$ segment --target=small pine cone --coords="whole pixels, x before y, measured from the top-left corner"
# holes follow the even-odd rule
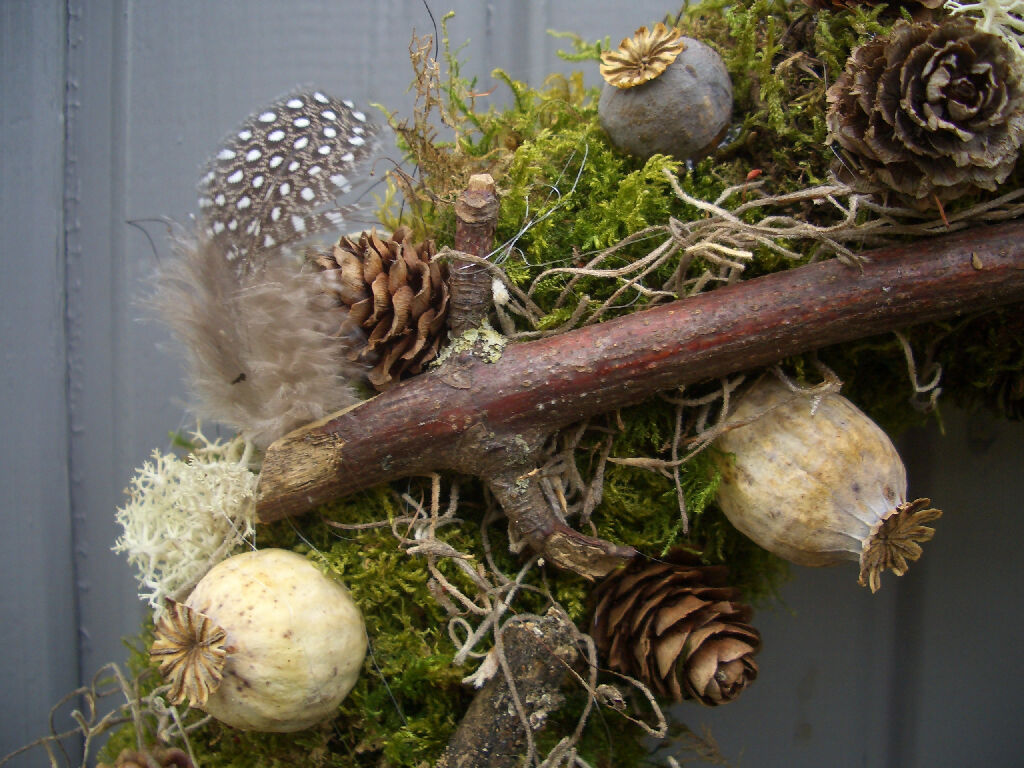
[[[853,50],[843,73],[827,91],[829,143],[838,144],[843,151],[835,173],[844,180],[866,182],[869,187],[891,188],[925,208],[931,200],[948,201],[976,188],[995,190],[1012,172],[1024,134],[1024,89],[1013,51],[1001,37],[978,31],[968,19],[950,18],[939,24],[898,22],[887,37],[871,41]]]
[[[317,256],[315,262],[322,270],[330,290],[348,313],[343,331],[356,326],[366,333],[365,344],[355,349],[351,357],[375,365],[367,376],[375,388],[383,390],[397,383],[401,378],[419,373],[436,357],[446,329],[449,297],[447,267],[433,259],[435,244],[429,240],[413,246],[408,228],[401,227],[390,238],[380,239],[375,230],[362,233],[357,240],[343,236],[330,253]]]
[[[608,577],[598,588],[598,603],[591,633],[610,668],[642,680],[657,694],[679,701],[689,697],[711,707],[733,700],[757,676],[758,668],[752,657],[762,645],[759,632],[749,624],[753,609],[738,601],[739,591],[726,585],[727,569],[723,566],[700,566],[691,556],[681,553],[668,558],[675,562],[658,562],[635,559],[628,567]]]

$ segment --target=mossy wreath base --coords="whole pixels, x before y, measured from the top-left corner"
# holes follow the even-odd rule
[[[889,30],[899,16],[880,5],[814,13],[801,3],[766,0],[738,4],[709,0],[672,15],[687,36],[701,40],[720,52],[732,78],[735,102],[727,143],[689,168],[661,154],[642,161],[614,149],[597,122],[597,89],[585,89],[581,76],[554,76],[537,89],[495,73],[511,92],[508,109],[470,113],[478,85],[459,78],[457,65],[430,102],[458,127],[458,146],[440,144],[413,121],[402,134],[411,157],[424,173],[403,189],[410,203],[381,210],[382,230],[409,225],[418,240],[430,236],[442,247],[454,243],[455,215],[437,199],[452,199],[473,173],[490,172],[502,193],[496,242],[516,241],[516,254],[503,256],[502,268],[514,286],[528,287],[541,318],[529,329],[517,317],[518,329],[533,332],[558,327],[582,308],[610,299],[620,283],[588,275],[550,273],[532,284],[556,260],[565,265],[670,220],[692,221],[707,213],[674,195],[666,170],[694,200],[716,200],[726,189],[749,182],[781,195],[828,182],[829,155],[825,148],[825,73],[840,73],[852,48]],[[257,546],[290,548],[314,560],[346,583],[365,617],[370,646],[358,681],[330,722],[292,734],[245,733],[211,721],[189,732],[190,748],[203,768],[306,765],[357,768],[417,768],[437,764],[475,694],[462,680],[477,664],[456,665],[446,600],[422,557],[404,552],[389,526],[339,529],[328,523],[374,524],[407,515],[407,498],[430,499],[430,480],[414,478],[359,491],[298,518],[260,526]],[[594,536],[657,557],[677,545],[695,552],[708,564],[728,564],[732,581],[749,601],[768,602],[787,575],[787,565],[738,534],[714,504],[720,473],[705,453],[677,466],[677,477],[630,464],[607,464],[601,500],[591,513]],[[938,362],[945,370],[942,399],[973,406],[990,405],[1006,413],[1024,368],[1018,308],[916,325],[904,334],[919,363]],[[814,360],[825,362],[846,382],[842,392],[891,434],[931,417],[908,404],[907,358],[897,338],[887,335],[836,344],[815,354],[795,354],[782,362],[797,379],[817,376]],[[575,467],[585,476],[601,456],[644,457],[669,463],[682,414],[689,425],[697,415],[664,398],[654,397],[593,419],[576,446]],[[437,539],[474,556],[473,566],[485,567],[485,550],[505,573],[516,574],[523,562],[511,553],[503,521],[485,521],[489,494],[478,480],[443,475],[444,488],[459,479],[459,523],[440,528]],[[592,584],[575,574],[547,566],[528,572],[514,611],[543,614],[555,600],[579,628],[588,626],[593,609]],[[639,766],[648,753],[644,730],[605,707],[584,729],[577,749],[590,764],[619,768]],[[563,707],[549,713],[536,747],[541,754],[574,731],[587,694],[568,675]],[[798,258],[786,260],[768,247],[755,251],[743,278],[784,270],[817,260],[812,243],[799,243]],[[842,217],[832,209],[795,202],[789,211],[825,227]],[[112,764],[123,747],[135,748],[136,731],[130,724],[112,736],[102,755]],[[641,237],[615,251],[613,264],[625,265],[647,254]],[[579,41],[572,56],[596,72],[598,48]],[[462,589],[473,589],[464,573],[442,558],[439,571]],[[631,314],[655,300],[649,295],[616,303],[614,314]],[[946,206],[947,217],[993,197],[980,194]],[[1010,175],[998,195],[1024,189],[1020,168]],[[685,394],[696,399],[720,387],[716,382],[691,386]],[[670,279],[674,263],[651,277],[662,282]],[[146,725],[142,736],[154,743],[158,735]],[[680,493],[689,518],[685,527],[680,515]],[[185,722],[198,722],[201,713],[189,712]],[[571,300],[559,301],[572,280]],[[561,192],[553,211],[551,188]],[[615,39],[629,30],[607,30]]]

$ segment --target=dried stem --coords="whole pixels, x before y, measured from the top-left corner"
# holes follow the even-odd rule
[[[495,183],[489,174],[472,175],[467,188],[455,203],[456,222],[455,251],[451,253],[450,279],[451,305],[449,324],[452,335],[457,336],[470,329],[479,326],[487,315],[491,302],[491,280],[486,266],[460,258],[460,253],[481,258],[485,258],[493,246],[498,209],[498,201]]]
[[[587,536],[569,527],[551,507],[543,492],[536,467],[528,471],[506,468],[484,477],[509,519],[515,523],[513,533],[521,538],[520,544],[527,544],[532,551],[542,552],[553,564],[592,579],[603,577],[636,554],[636,550],[631,547],[618,546],[604,540]]]

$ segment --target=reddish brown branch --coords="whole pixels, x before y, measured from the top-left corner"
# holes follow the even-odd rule
[[[956,314],[1024,300],[1024,222],[1014,222],[873,251],[862,271],[832,260],[780,272],[542,340],[507,346],[498,362],[486,362],[470,352],[461,353],[437,370],[421,375],[332,418],[285,436],[268,448],[259,485],[257,511],[263,522],[298,514],[337,497],[401,477],[445,469],[491,478],[514,469],[526,478],[544,436],[581,419],[638,402],[658,391],[774,362],[786,356]],[[536,547],[556,531],[550,514],[514,521]]]
[[[537,467],[518,465],[514,463],[482,475],[507,516],[515,525],[521,541],[535,551],[542,552],[556,565],[592,579],[603,577],[616,567],[637,554],[635,549],[587,536],[569,527],[552,512],[537,480]]]

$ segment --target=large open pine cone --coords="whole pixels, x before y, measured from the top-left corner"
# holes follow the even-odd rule
[[[939,24],[898,22],[888,37],[876,39],[853,50],[844,71],[827,92],[829,141],[841,145],[843,162],[835,167],[840,178],[858,178],[872,186],[888,187],[923,204],[930,200],[949,201],[976,187],[993,191],[1012,172],[1024,134],[1024,91],[1012,49],[1000,37],[976,30],[972,21],[955,17]]]
[[[598,588],[599,600],[591,632],[609,667],[644,681],[656,694],[676,699],[693,698],[709,706],[719,705],[735,698],[757,677],[758,669],[753,657],[761,647],[760,633],[749,624],[753,609],[738,601],[738,590],[727,585],[727,569],[723,566],[692,565],[691,557],[681,554],[671,558],[677,562],[658,562],[635,559],[628,567],[608,577]]]
[[[357,240],[343,236],[330,253],[319,255],[316,260],[339,303],[348,310],[346,323],[359,327],[367,334],[365,344],[352,353],[353,358],[376,364],[367,376],[375,388],[382,390],[398,382],[400,378],[419,373],[437,354],[445,332],[449,297],[447,268],[433,259],[435,248],[432,240],[413,245],[408,228],[401,227],[389,238],[383,239],[374,231],[362,233]]]

